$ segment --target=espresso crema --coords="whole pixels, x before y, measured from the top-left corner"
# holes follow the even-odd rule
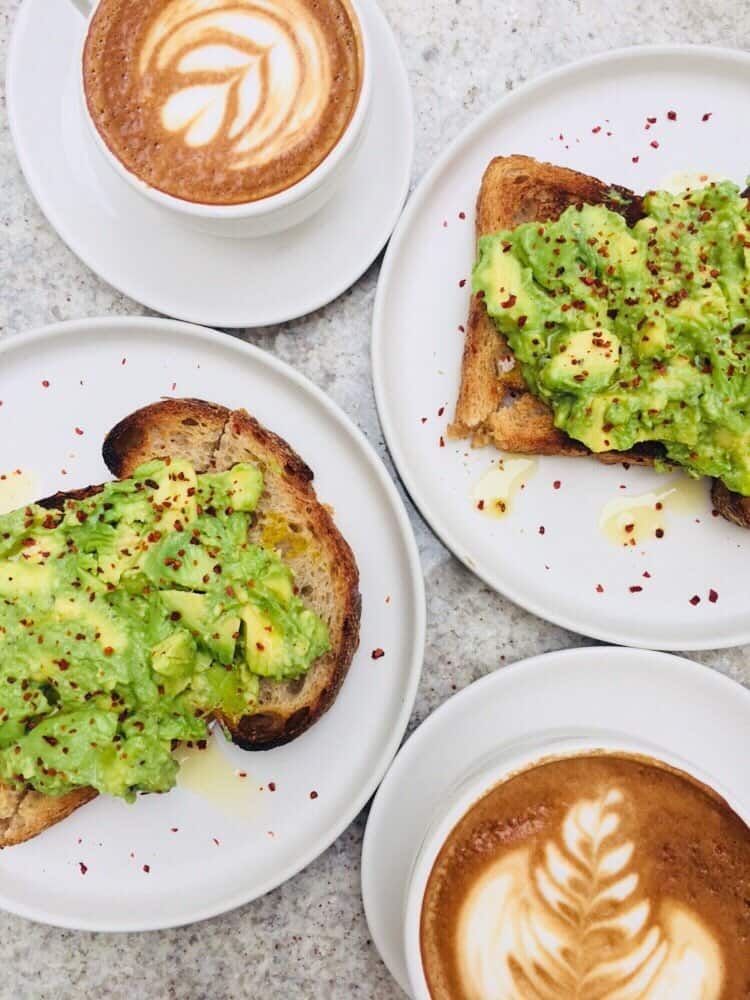
[[[129,172],[161,191],[189,201],[208,204],[242,204],[264,198],[289,188],[316,168],[339,142],[355,111],[361,86],[363,56],[359,26],[347,0],[101,0],[91,23],[84,50],[83,67],[84,88],[90,115],[102,139]]]
[[[433,1000],[739,1000],[750,996],[750,830],[720,797],[688,776],[651,760],[612,754],[596,754],[548,761],[510,778],[479,800],[452,831],[435,863],[427,885],[421,916],[421,944],[423,964]]]

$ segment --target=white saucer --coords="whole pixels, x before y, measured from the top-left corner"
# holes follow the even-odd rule
[[[0,852],[0,907],[37,921],[92,931],[140,931],[178,925],[214,916],[270,891],[308,864],[342,833],[374,792],[403,737],[416,693],[424,650],[424,588],[417,549],[405,510],[390,476],[361,433],[319,389],[267,352],[207,329],[158,318],[127,317],[66,322],[5,341],[0,349],[0,429],[2,472],[21,468],[29,494],[14,497],[12,507],[54,492],[110,478],[101,456],[103,436],[119,419],[144,404],[166,396],[196,396],[232,407],[244,406],[290,443],[313,469],[319,498],[334,507],[337,524],[351,545],[359,565],[362,612],[359,647],[335,704],[310,730],[289,744],[266,752],[247,752],[227,743],[219,744],[229,772],[241,770],[248,780],[233,790],[228,813],[201,789],[178,787],[167,795],[145,795],[133,807],[104,795],[27,843]]]
[[[204,235],[166,217],[114,174],[96,148],[86,126],[77,85],[84,20],[69,1],[26,0],[17,16],[9,51],[6,82],[8,117],[17,154],[27,181],[39,205],[60,236],[88,266],[117,289],[154,310],[191,322],[222,327],[262,326],[290,320],[324,306],[354,283],[376,258],[394,227],[409,188],[413,148],[413,117],[410,89],[395,38],[375,0],[361,2],[373,39],[375,83],[369,124],[353,169],[328,206],[310,220],[283,234],[256,240],[223,239]]]
[[[455,409],[475,248],[473,207],[483,172],[493,155],[524,153],[643,191],[661,185],[680,171],[704,171],[743,183],[748,169],[746,146],[737,141],[737,123],[746,116],[750,54],[703,46],[631,47],[560,68],[520,88],[480,116],[446,149],[412,195],[389,245],[380,275],[373,320],[373,379],[380,421],[393,461],[413,502],[447,547],[489,585],[532,612],[571,630],[609,642],[663,649],[712,649],[750,642],[747,590],[748,532],[712,514],[706,479],[701,483],[703,494],[668,515],[665,538],[639,532],[638,546],[627,547],[605,536],[599,525],[606,504],[664,490],[667,482],[657,472],[552,456],[539,458],[535,474],[504,519],[491,518],[477,510],[471,491],[499,454],[494,448],[470,450],[467,441],[451,441],[445,434]]]
[[[362,860],[362,894],[371,936],[387,967],[403,989],[409,992],[403,945],[403,896],[413,860],[438,806],[448,790],[489,753],[523,741],[596,734],[605,746],[619,741],[649,744],[655,757],[679,758],[721,792],[745,816],[750,806],[750,773],[746,766],[750,748],[750,691],[720,674],[688,660],[658,652],[612,647],[591,647],[537,656],[486,676],[453,697],[428,718],[402,748],[381,785],[371,810],[364,840]]]

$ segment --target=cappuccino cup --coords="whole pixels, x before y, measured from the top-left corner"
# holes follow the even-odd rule
[[[701,771],[661,750],[626,738],[550,738],[542,744],[511,747],[483,761],[450,791],[433,819],[414,861],[404,894],[404,946],[413,1000],[526,1000],[530,997],[558,998],[619,996],[631,1000],[740,1000],[750,976],[750,918],[743,893],[750,882],[750,830],[746,803],[743,816]]]
[[[368,117],[372,86],[371,49],[366,21],[357,11],[356,0],[96,0],[90,10],[81,59],[81,97],[93,140],[112,169],[145,198],[172,217],[210,234],[231,237],[255,237],[283,231],[311,217],[334,195],[357,155]],[[80,8],[87,0],[70,0]]]

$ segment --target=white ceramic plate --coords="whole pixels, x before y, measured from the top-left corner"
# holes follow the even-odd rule
[[[707,491],[688,514],[669,515],[665,538],[627,550],[603,537],[598,522],[604,505],[614,498],[639,495],[664,486],[664,478],[650,470],[605,468],[592,461],[544,458],[509,516],[495,521],[476,511],[470,495],[474,484],[498,453],[491,448],[471,453],[465,442],[439,444],[456,403],[460,365],[474,251],[473,208],[482,174],[491,156],[519,152],[578,169],[643,192],[679,171],[707,171],[742,183],[749,168],[746,146],[736,138],[747,109],[750,55],[705,47],[626,49],[565,68],[524,87],[482,116],[448,148],[412,197],[392,239],[381,274],[374,315],[373,362],[377,402],[386,440],[407,490],[436,533],[460,559],[490,585],[533,612],[570,629],[610,641],[668,649],[710,648],[750,641],[750,613],[747,602],[748,533],[712,515]],[[648,116],[658,121],[646,130]]]
[[[222,748],[232,767],[248,772],[240,797],[251,799],[251,819],[232,818],[199,796],[179,788],[164,796],[145,796],[134,806],[101,797],[36,839],[0,853],[0,907],[40,921],[90,930],[142,930],[176,925],[209,917],[255,898],[280,884],[316,857],[344,830],[373,792],[399,744],[410,713],[420,673],[424,639],[424,593],[417,551],[404,509],[388,474],[361,434],[320,390],[265,352],[198,327],[157,319],[98,319],[57,325],[4,344],[0,353],[0,464],[3,471],[24,470],[33,476],[36,497],[110,478],[99,454],[104,434],[116,421],[138,407],[162,396],[197,396],[233,407],[244,406],[297,449],[314,471],[318,497],[334,507],[337,524],[353,548],[360,570],[363,611],[360,646],[337,701],[328,713],[297,741],[273,751],[249,753],[228,745]],[[386,654],[374,661],[370,653],[379,646]]]
[[[18,13],[9,51],[7,71],[7,107],[14,145],[27,181],[44,214],[62,238],[89,267],[116,288],[154,310],[189,321],[223,327],[247,327],[279,323],[319,309],[354,283],[380,252],[396,222],[408,190],[413,152],[413,122],[410,89],[395,39],[376,0],[362,0],[373,42],[375,84],[369,122],[355,165],[332,201],[310,220],[280,235],[254,240],[221,239],[200,233],[170,218],[140,196],[106,164],[86,126],[78,88],[79,58],[85,22],[69,0],[26,0]]]
[[[362,886],[365,910],[372,937],[389,971],[408,993],[408,984],[403,946],[403,898],[412,863],[428,828],[449,791],[487,756],[523,744],[587,737],[603,746],[649,745],[652,756],[682,762],[720,791],[743,816],[750,815],[750,776],[746,764],[750,750],[750,691],[716,672],[685,659],[656,652],[608,647],[591,647],[545,654],[504,668],[477,681],[445,703],[423,723],[402,748],[382,784],[371,809],[363,845]]]

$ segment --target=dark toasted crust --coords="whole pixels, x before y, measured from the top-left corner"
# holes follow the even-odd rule
[[[142,408],[120,421],[106,436],[102,450],[104,462],[116,478],[126,478],[142,463],[154,457],[170,457],[190,459],[199,471],[205,471],[209,468],[230,411],[219,405],[195,399],[167,399]]]
[[[283,471],[283,487],[292,507],[305,513],[312,536],[322,544],[327,562],[328,585],[334,595],[338,611],[335,632],[332,636],[332,648],[312,669],[321,676],[321,683],[312,685],[304,703],[276,704],[274,708],[233,720],[222,716],[221,720],[232,736],[233,742],[245,749],[268,749],[285,744],[300,735],[324,714],[336,698],[358,646],[361,605],[358,569],[351,549],[336,527],[329,509],[318,501],[313,486],[313,473],[297,453],[280,437],[260,424],[253,416],[242,410],[230,414],[227,430],[242,441],[252,441],[254,454],[260,446],[263,454],[275,458]],[[266,476],[272,475],[267,468]]]
[[[750,528],[750,497],[746,497],[729,490],[721,480],[716,479],[713,483],[711,495],[714,508],[725,518],[741,527]]]

